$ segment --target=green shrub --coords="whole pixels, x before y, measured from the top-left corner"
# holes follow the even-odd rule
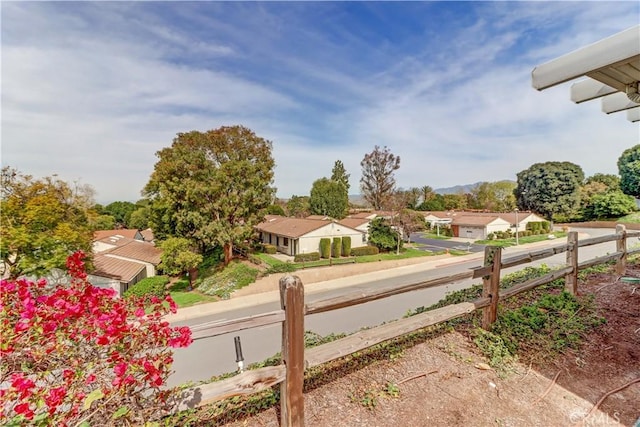
[[[278,251],[277,250],[276,246],[269,244],[264,244],[263,247],[264,253],[270,254],[274,254]]]
[[[331,240],[328,238],[323,238],[321,239],[320,240],[320,253],[322,258],[326,259],[330,258],[331,252]]]
[[[342,247],[341,238],[339,237],[335,237],[333,238],[332,249],[332,256],[336,258],[342,257],[341,256],[341,251]]]
[[[351,237],[349,236],[344,236],[342,239],[342,255],[348,258],[351,254]]]
[[[129,288],[124,294],[124,297],[128,297],[133,295],[138,296],[154,296],[162,298],[166,295],[166,286],[169,282],[169,278],[166,276],[155,276],[143,279]]]
[[[320,258],[320,253],[318,252],[310,252],[312,253],[307,253],[297,254],[294,258],[294,262],[303,262],[318,261]]]
[[[360,247],[352,248],[351,253],[351,255],[355,256],[374,255],[378,254],[380,252],[379,251],[378,247],[374,246],[364,246]]]
[[[209,295],[214,295],[224,299],[228,299],[233,291],[254,282],[258,276],[259,270],[239,262],[232,262],[223,270],[217,272],[211,276],[204,279],[197,286],[199,291]]]
[[[496,236],[496,234],[492,232],[487,235],[487,240],[494,240]]]
[[[281,263],[270,266],[265,272],[267,274],[284,273],[289,272],[293,272],[297,270],[297,268],[293,263],[289,262],[283,262],[285,263]]]

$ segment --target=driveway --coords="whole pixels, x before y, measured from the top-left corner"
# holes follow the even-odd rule
[[[437,252],[449,249],[472,252],[479,252],[484,251],[485,246],[475,244],[469,239],[456,239],[454,238],[447,240],[434,239],[422,237],[421,233],[413,233],[411,236],[411,241],[416,244],[416,249],[433,252]]]

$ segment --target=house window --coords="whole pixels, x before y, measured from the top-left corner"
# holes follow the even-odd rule
[[[279,236],[276,236],[276,246],[279,246],[280,245],[279,240]]]
[[[288,238],[284,237],[286,238],[283,238],[283,246],[284,246],[288,247],[289,245],[289,243]]]

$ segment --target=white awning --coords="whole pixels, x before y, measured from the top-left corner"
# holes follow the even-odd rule
[[[627,116],[630,121],[638,121],[640,102],[640,25],[638,25],[553,60],[534,68],[532,72],[532,86],[539,91],[580,77],[588,78],[576,83],[571,88],[571,101],[578,103],[602,97],[602,110],[608,114],[629,109]]]

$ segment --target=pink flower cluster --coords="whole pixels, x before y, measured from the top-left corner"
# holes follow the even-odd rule
[[[173,328],[162,318],[165,314],[176,311],[176,305],[169,295],[163,300],[156,298],[149,302],[141,298],[118,299],[113,290],[94,287],[88,282],[84,267],[84,253],[75,253],[67,260],[67,268],[72,280],[69,286],[49,287],[44,279],[34,282],[22,279],[0,282],[0,424],[32,420],[36,417],[44,417],[49,425],[71,425],[90,416],[91,424],[102,425],[112,423],[115,412],[129,422],[150,419],[171,395],[171,390],[161,390],[171,372],[172,348],[186,347],[192,342],[190,329],[186,327]]]

